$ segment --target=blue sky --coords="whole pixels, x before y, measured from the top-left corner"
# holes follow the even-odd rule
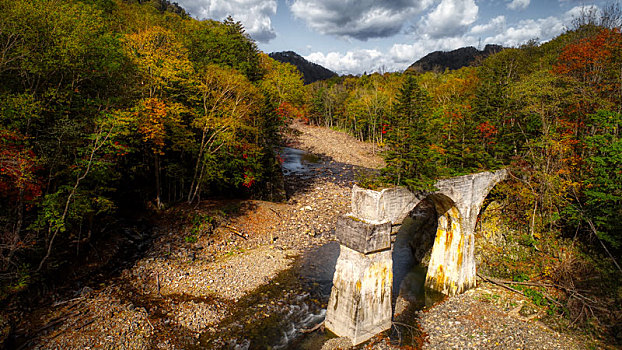
[[[377,71],[401,71],[420,58],[433,51],[440,50],[451,50],[466,46],[483,47],[487,44],[498,44],[506,46],[516,46],[531,39],[537,39],[542,42],[549,40],[563,32],[584,7],[602,8],[606,1],[546,0],[541,1],[525,0],[175,0],[195,18],[222,20],[229,15],[241,22],[262,51],[268,53],[276,51],[295,51],[309,60],[322,65],[341,74],[358,74]]]

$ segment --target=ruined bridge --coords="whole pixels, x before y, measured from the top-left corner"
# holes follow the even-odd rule
[[[456,295],[476,285],[476,271],[474,253],[474,234],[478,215],[485,198],[493,187],[507,177],[507,171],[501,170],[494,172],[485,172],[440,180],[435,185],[438,191],[431,193],[415,194],[404,188],[399,187],[375,191],[353,186],[351,212],[337,220],[336,237],[340,244],[340,254],[336,264],[332,290],[327,309],[325,326],[335,334],[349,338],[356,345],[391,327],[392,315],[393,266],[392,255],[392,236],[417,205],[426,198],[432,201],[436,210],[438,219],[437,229],[425,282],[425,286],[448,295]]]

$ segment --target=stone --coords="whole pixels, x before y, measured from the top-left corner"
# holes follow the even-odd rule
[[[475,286],[475,261],[473,252],[474,248],[474,239],[473,230],[467,230],[464,224],[462,215],[451,199],[443,195],[432,195],[438,215],[438,222],[435,240],[428,268],[425,285],[427,287],[447,295],[455,295]]]
[[[361,253],[367,254],[378,251],[391,249],[391,222],[374,223],[370,223],[354,217],[346,215],[341,217],[337,220],[335,233],[337,239],[341,244]]]

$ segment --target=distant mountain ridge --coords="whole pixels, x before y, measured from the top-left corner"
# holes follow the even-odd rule
[[[303,57],[292,51],[284,51],[282,52],[274,52],[269,54],[270,57],[280,62],[289,63],[297,67],[299,71],[303,74],[304,83],[307,84],[320,80],[328,79],[337,75],[336,73],[320,65],[308,61]]]
[[[504,49],[499,45],[488,44],[481,51],[473,47],[465,47],[446,52],[442,51],[436,51],[429,54],[420,59],[407,68],[406,71],[422,72],[435,71],[443,71],[446,69],[454,70],[471,65],[479,58],[483,59]]]

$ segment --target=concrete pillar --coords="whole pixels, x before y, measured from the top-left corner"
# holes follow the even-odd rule
[[[400,225],[422,198],[428,196],[434,203],[438,216],[438,228],[426,279],[426,286],[448,295],[455,295],[475,286],[474,231],[480,209],[485,197],[493,186],[507,176],[507,172],[503,170],[468,175],[442,180],[436,183],[437,191],[433,193],[420,193],[416,195],[404,188],[395,188],[373,191],[354,186],[352,196],[352,212],[337,221],[336,236],[341,245],[325,322],[327,328],[339,336],[349,337],[356,345],[391,327],[392,313],[391,303],[393,278],[392,273],[391,233],[393,225]]]
[[[391,222],[370,222],[350,215],[339,218],[337,222],[336,233],[337,239],[340,243],[340,255],[337,261],[331,294],[327,310],[325,324],[326,328],[339,336],[350,338],[354,345],[360,344],[377,334],[390,328],[392,317],[391,297],[393,280],[392,271],[391,238]]]
[[[508,176],[506,170],[500,170],[493,172],[485,172],[446,179],[436,183],[437,191],[428,197],[434,202],[438,217],[438,227],[426,278],[426,287],[439,291],[450,296],[464,292],[476,285],[476,267],[474,253],[474,234],[478,216],[485,198],[493,187]]]
[[[377,334],[390,328],[392,317],[391,298],[393,277],[392,272],[392,259],[390,250],[375,253],[366,255],[342,245],[333,281],[333,288],[327,309],[325,324],[326,328],[339,336],[350,338],[354,345],[360,344]]]

